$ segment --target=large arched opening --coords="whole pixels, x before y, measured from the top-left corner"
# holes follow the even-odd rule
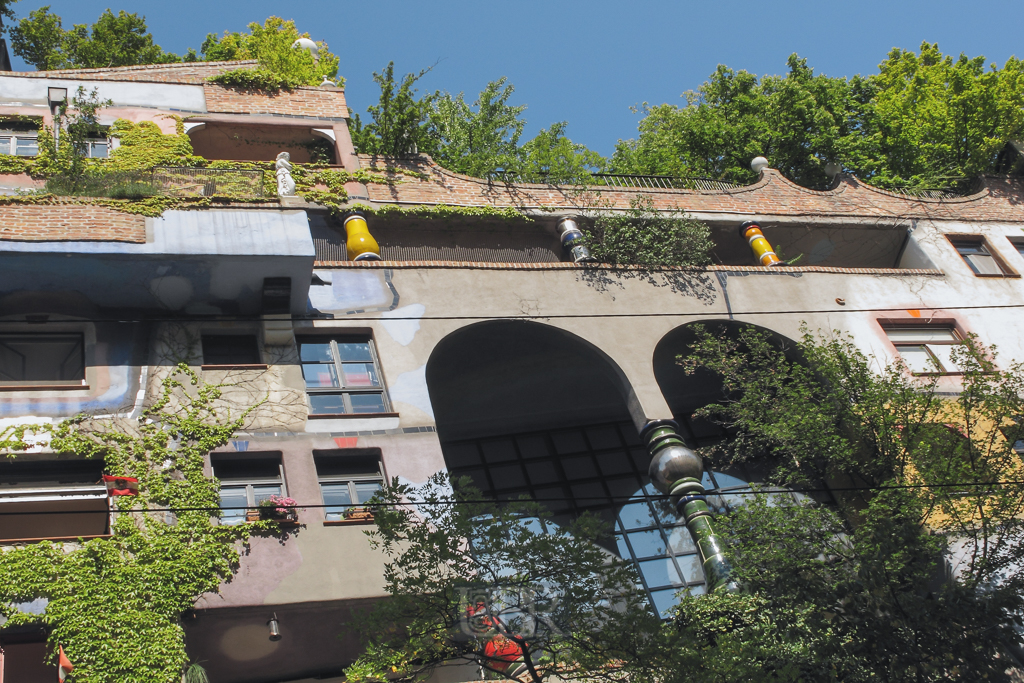
[[[462,328],[440,341],[427,363],[426,378],[446,465],[453,477],[468,476],[485,493],[504,500],[526,495],[544,503],[553,513],[555,522],[562,523],[587,510],[613,523],[616,506],[645,483],[649,457],[641,442],[627,406],[631,389],[619,367],[601,351],[575,335],[547,325],[516,321],[489,321]]]

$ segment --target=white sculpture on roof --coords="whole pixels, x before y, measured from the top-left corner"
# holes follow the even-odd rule
[[[282,152],[277,155],[277,159],[275,165],[277,181],[277,191],[279,196],[295,196],[296,185],[291,173],[292,165],[290,162],[290,154],[287,152]]]

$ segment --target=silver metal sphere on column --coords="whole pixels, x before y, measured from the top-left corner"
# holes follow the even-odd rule
[[[672,445],[658,451],[651,461],[649,468],[649,476],[651,481],[658,490],[666,494],[671,494],[673,484],[685,478],[691,478],[700,481],[703,473],[702,458],[689,448],[679,445]]]

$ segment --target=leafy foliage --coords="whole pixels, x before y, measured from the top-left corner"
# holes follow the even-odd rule
[[[69,30],[64,29],[61,17],[52,13],[49,4],[31,12],[10,29],[13,52],[39,70],[75,68],[98,68],[174,62],[182,61],[178,55],[165,52],[154,41],[152,34],[148,33],[144,17],[121,10],[116,16],[108,8],[91,27],[84,24],[76,24]]]
[[[360,153],[386,156],[399,157],[415,153],[421,148],[428,149],[432,148],[428,138],[427,120],[433,96],[428,94],[417,100],[414,84],[431,70],[426,68],[418,74],[406,74],[397,84],[394,77],[394,64],[392,60],[381,73],[374,72],[373,77],[381,89],[381,94],[377,105],[371,105],[367,110],[373,120],[364,125],[357,113],[351,118],[351,134],[355,147]]]
[[[1001,69],[994,65],[986,72],[983,58],[943,56],[936,45],[924,42],[919,53],[895,48],[881,64],[878,74],[847,79],[815,74],[797,54],[789,56],[787,76],[757,76],[720,66],[698,90],[684,93],[685,105],[644,105],[638,138],[619,141],[611,163],[616,172],[682,176],[696,175],[742,183],[752,182],[756,176],[748,166],[753,157],[763,155],[788,178],[806,187],[825,188],[830,182],[823,169],[833,161],[863,179],[884,187],[942,186],[952,179],[991,171],[1001,148],[1024,131],[1024,70],[1020,60],[1011,57]]]
[[[830,182],[823,169],[828,160],[846,159],[849,145],[857,138],[858,115],[873,91],[871,84],[858,76],[849,81],[817,74],[794,54],[788,58],[789,73],[784,77],[774,76],[759,78],[743,70],[738,72],[721,65],[697,91],[684,93],[686,105],[682,107],[666,104],[650,107],[645,104],[638,138],[619,142],[610,163],[616,172],[679,176],[699,176],[744,183],[757,180],[749,165],[754,156],[765,155],[773,166],[795,182],[810,187],[824,187]]]
[[[591,170],[604,168],[604,157],[564,137],[566,123],[556,123],[523,145],[519,141],[526,123],[522,116],[526,106],[508,104],[515,88],[503,78],[489,83],[471,106],[465,101],[464,93],[427,93],[417,98],[414,84],[432,69],[426,69],[417,74],[407,74],[396,83],[393,61],[380,73],[375,73],[374,78],[382,90],[378,104],[368,107],[372,120],[364,125],[358,115],[353,116],[351,131],[356,148],[360,153],[398,157],[421,152],[430,154],[443,166],[456,172],[478,177],[488,177],[499,172],[528,181],[558,184],[589,184]]]
[[[56,120],[57,134],[45,128],[38,140],[39,152],[36,162],[37,169],[48,176],[47,188],[50,192],[72,195],[80,192],[90,169],[87,145],[90,139],[97,137],[101,130],[98,115],[100,109],[111,104],[109,100],[99,100],[97,88],[87,94],[84,87],[79,86],[75,95],[58,106]]]
[[[43,622],[50,630],[51,650],[60,642],[75,665],[75,679],[87,683],[115,680],[144,680],[178,683],[187,662],[180,616],[205,592],[216,591],[221,580],[230,576],[238,561],[237,541],[244,541],[253,529],[276,530],[272,521],[233,527],[217,525],[209,510],[218,508],[218,482],[203,476],[204,455],[228,441],[259,403],[233,413],[219,402],[222,386],[206,384],[183,363],[162,382],[162,392],[137,422],[97,420],[82,415],[55,426],[49,444],[51,450],[104,460],[106,473],[139,478],[139,495],[115,498],[112,537],[71,544],[47,542],[15,547],[0,554],[0,609],[11,625]],[[14,605],[42,598],[49,600],[42,616],[20,612]],[[174,516],[140,511],[148,507],[175,507]],[[20,449],[22,445],[8,439],[6,448]]]
[[[210,79],[227,86],[275,92],[282,88],[293,88],[301,85],[318,86],[326,79],[336,79],[340,58],[329,52],[327,44],[319,40],[319,58],[314,59],[310,51],[291,47],[298,38],[309,38],[308,33],[299,33],[294,21],[272,16],[266,19],[262,25],[256,22],[248,24],[248,32],[225,32],[223,36],[208,34],[201,48],[204,58],[211,61],[258,60],[259,68],[230,71]],[[345,80],[341,79],[338,85],[343,86]]]
[[[630,201],[631,208],[621,213],[604,212],[595,219],[592,226],[581,226],[592,255],[598,261],[609,264],[647,267],[674,266],[699,267],[710,263],[710,251],[713,246],[710,236],[710,229],[707,225],[680,212],[662,212],[657,210],[650,196],[639,195]]]
[[[421,680],[443,662],[459,661],[477,663],[496,677],[511,679],[517,674],[537,683],[556,675],[565,680],[583,677],[623,655],[621,632],[650,633],[660,630],[660,623],[632,589],[637,577],[630,568],[598,544],[605,532],[596,518],[585,515],[563,529],[554,525],[544,507],[527,501],[499,504],[482,500],[481,494],[462,482],[453,490],[445,474],[438,474],[418,490],[395,482],[380,495],[371,542],[391,559],[385,566],[386,589],[392,597],[360,621],[368,649],[345,674],[349,681]],[[493,647],[502,642],[508,649]]]
[[[720,464],[754,462],[766,468],[769,484],[810,485],[832,482],[838,502],[835,508],[798,504],[776,495],[752,501],[722,522],[724,535],[731,538],[734,575],[762,604],[756,621],[742,621],[720,641],[706,645],[700,653],[710,666],[733,666],[737,652],[746,652],[769,671],[789,672],[799,679],[921,681],[961,677],[1007,681],[1005,649],[1016,642],[1024,585],[1017,569],[1024,557],[1022,462],[1011,446],[1023,433],[1018,420],[1024,409],[1024,366],[1014,363],[1001,371],[992,352],[970,337],[952,353],[962,373],[960,391],[953,399],[940,395],[938,376],[914,377],[900,362],[881,370],[846,339],[805,337],[794,349],[748,327],[735,334],[702,329],[682,362],[688,370],[710,369],[722,379],[725,399],[698,412],[728,429],[736,437],[704,452]],[[760,647],[778,639],[781,658]],[[708,609],[726,609],[717,596],[709,596]]]
[[[502,78],[488,84],[473,104],[475,111],[465,101],[462,92],[453,97],[450,93],[439,94],[433,99],[428,117],[433,156],[445,167],[454,171],[477,177],[484,177],[498,169],[515,169],[518,164],[518,142],[526,122],[520,118],[527,106],[507,104],[515,88]]]

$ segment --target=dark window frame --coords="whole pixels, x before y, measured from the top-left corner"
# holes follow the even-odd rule
[[[385,382],[381,364],[372,334],[345,333],[296,334],[296,343],[299,354],[299,363],[303,368],[307,365],[326,365],[333,368],[339,384],[337,387],[305,387],[307,397],[337,395],[341,396],[345,412],[339,413],[315,413],[311,400],[308,404],[309,413],[308,417],[312,419],[395,416]],[[343,368],[347,361],[341,359],[338,349],[338,343],[367,343],[371,358],[370,362],[377,376],[379,386],[345,386]],[[318,363],[302,361],[302,344],[307,343],[321,343],[329,342],[333,361]],[[351,395],[380,395],[383,410],[376,412],[356,412],[352,406]],[[365,363],[368,361],[352,361],[352,363]]]
[[[923,347],[928,355],[937,361],[942,371],[920,372],[912,370],[907,363],[907,367],[914,376],[957,376],[963,374],[958,370],[946,370],[940,358],[928,346],[954,346],[962,344],[965,338],[965,333],[953,319],[935,319],[929,320],[905,319],[878,319],[877,321],[885,334],[887,339],[902,360],[901,347]],[[894,341],[889,336],[889,332],[897,330],[919,330],[923,333],[933,330],[950,331],[956,340],[920,341]]]
[[[200,343],[203,351],[203,362],[201,367],[205,370],[228,369],[267,369],[268,365],[263,363],[262,350],[259,343],[259,336],[254,332],[222,333],[212,332],[202,334]],[[255,352],[255,354],[246,358],[240,357],[231,362],[208,362],[206,339],[212,339],[225,340],[231,338],[252,340],[252,349],[247,349]],[[215,360],[221,361],[227,359],[217,357],[213,354]]]
[[[41,389],[39,390],[78,389],[88,389],[85,347],[85,335],[79,331],[37,333],[25,331],[23,332],[9,332],[0,334],[0,346],[5,345],[5,340],[25,339],[30,341],[36,340],[64,338],[77,341],[79,361],[81,369],[80,376],[55,379],[25,379],[17,380],[4,378],[1,374],[6,374],[0,364],[0,391]],[[10,350],[14,353],[21,354],[13,349]],[[65,360],[71,356],[70,352]]]

